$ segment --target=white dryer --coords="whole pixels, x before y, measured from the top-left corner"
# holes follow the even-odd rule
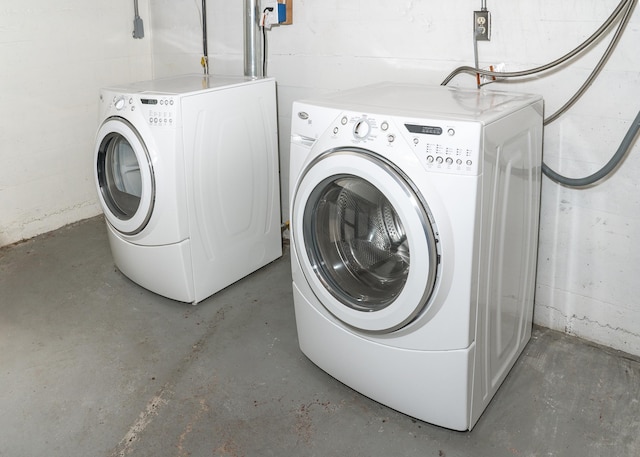
[[[301,350],[323,370],[364,395],[418,419],[452,429],[471,430],[530,338],[535,282],[540,194],[543,102],[539,96],[403,84],[382,83],[318,99],[293,103],[291,150],[291,252],[296,323]]]
[[[116,266],[133,281],[156,293],[179,301],[197,303],[282,255],[281,245],[275,80],[239,77],[186,75],[102,89],[100,95],[100,119],[94,156],[94,177],[107,224],[109,241]]]

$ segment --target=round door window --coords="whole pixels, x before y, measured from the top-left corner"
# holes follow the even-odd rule
[[[110,134],[103,140],[104,146],[103,153],[100,157],[99,164],[100,187],[106,203],[113,214],[120,219],[127,220],[134,216],[140,205],[140,200],[142,193],[142,181],[139,162],[131,145],[125,138],[117,134]]]
[[[303,221],[305,243],[307,243],[312,266],[328,284],[328,289],[344,304],[354,309],[364,311],[377,311],[390,305],[400,293],[406,283],[410,264],[410,251],[403,225],[395,209],[381,191],[363,178],[347,175],[330,178],[318,185],[311,195],[310,201],[316,203],[307,205]]]
[[[436,232],[427,205],[419,196],[417,189],[397,167],[376,154],[363,150],[345,149],[328,152],[320,156],[305,169],[297,184],[292,205],[292,239],[303,274],[321,305],[337,318],[351,327],[374,332],[387,332],[396,330],[408,324],[426,308],[435,288],[438,276],[438,247]]]
[[[140,232],[146,225],[151,215],[155,198],[155,186],[152,166],[147,149],[137,133],[129,123],[119,118],[113,118],[104,123],[97,136],[99,141],[96,152],[96,178],[100,199],[107,218],[112,225],[121,233],[131,235]]]

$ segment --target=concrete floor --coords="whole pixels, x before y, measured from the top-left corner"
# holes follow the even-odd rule
[[[194,307],[159,297],[133,284],[113,267],[102,218],[94,218],[10,247],[0,248],[0,456],[79,456],[88,457],[147,456],[368,456],[498,457],[503,456],[640,456],[640,360],[542,328],[535,328],[532,341],[471,433],[454,432],[418,421],[373,402],[336,381],[308,361],[298,349],[292,303],[289,262],[286,256]]]

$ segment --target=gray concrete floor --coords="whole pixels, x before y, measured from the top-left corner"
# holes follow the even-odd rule
[[[472,432],[460,433],[426,424],[389,409],[347,388],[310,363],[298,349],[292,303],[289,262],[286,256],[193,307],[156,296],[127,280],[113,267],[102,218],[93,218],[22,243],[0,249],[0,456],[96,456],[100,457],[135,456],[435,456],[439,457],[560,456],[640,456],[640,360],[544,328],[535,328],[531,342]]]

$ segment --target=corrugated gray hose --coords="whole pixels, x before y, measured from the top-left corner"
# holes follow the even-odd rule
[[[593,184],[607,176],[611,172],[620,164],[628,150],[631,148],[637,135],[640,130],[640,111],[639,111],[617,150],[605,166],[591,175],[583,178],[569,178],[559,174],[554,171],[544,163],[542,163],[542,170],[544,174],[552,180],[559,184],[571,187],[585,187]]]

